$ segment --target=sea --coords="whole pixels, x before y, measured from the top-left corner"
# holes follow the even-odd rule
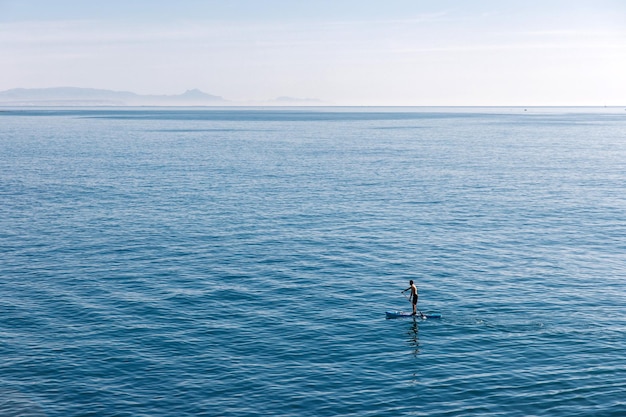
[[[147,108],[105,108],[5,108],[0,111],[0,416],[38,417],[103,416],[366,416],[626,416],[626,108],[495,107]],[[419,311],[442,314],[441,319],[386,319],[385,311],[412,310],[403,293],[411,280],[419,287]]]

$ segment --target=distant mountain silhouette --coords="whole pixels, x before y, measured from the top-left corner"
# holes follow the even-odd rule
[[[188,90],[178,95],[142,95],[126,91],[115,91],[103,89],[68,87],[54,87],[50,88],[19,88],[0,91],[0,106],[313,106],[328,105],[323,101],[313,98],[279,97],[267,100],[249,101],[231,101],[219,96],[208,94],[197,89]]]
[[[286,105],[319,105],[323,103],[321,100],[312,98],[301,98],[282,96],[274,99],[269,102],[273,104]]]
[[[169,106],[179,106],[223,105],[229,102],[221,97],[205,93],[197,89],[189,90],[179,95],[140,95],[132,92],[85,88],[67,87],[57,87],[53,88],[29,89],[18,88],[0,92],[0,104],[20,106],[118,106]]]

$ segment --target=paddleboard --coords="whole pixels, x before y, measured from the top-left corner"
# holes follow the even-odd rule
[[[386,311],[386,318],[388,319],[401,318],[412,317],[424,319],[439,319],[443,316],[439,313],[430,313],[421,315],[418,313],[417,315],[413,316],[411,312],[395,311]]]

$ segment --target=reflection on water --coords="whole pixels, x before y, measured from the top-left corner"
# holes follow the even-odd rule
[[[414,316],[410,325],[407,331],[408,338],[407,340],[409,344],[413,350],[413,355],[416,357],[419,353],[419,340],[418,333],[419,329],[418,327],[417,318]]]

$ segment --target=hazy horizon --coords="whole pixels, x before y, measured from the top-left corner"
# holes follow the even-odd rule
[[[103,4],[72,1],[0,0],[0,54],[3,66],[0,91],[21,88],[78,87],[132,92],[143,95],[176,95],[193,88],[238,102],[265,101],[281,97],[320,100],[329,105],[411,106],[626,106],[626,1],[529,1],[521,5],[487,0],[426,3],[411,1],[346,1],[301,3],[273,0],[261,2],[234,0],[228,2],[183,0],[174,4],[160,0],[112,1]]]

